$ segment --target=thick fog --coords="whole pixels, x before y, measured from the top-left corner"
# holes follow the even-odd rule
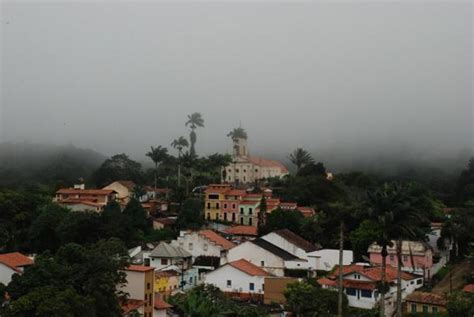
[[[316,157],[352,159],[371,156],[375,158],[388,152],[398,156],[444,158],[472,149],[473,141],[472,21],[473,9],[470,1],[419,2],[406,1],[352,2],[249,2],[143,2],[81,1],[75,2],[3,1],[1,17],[2,88],[0,142],[36,142],[77,145],[107,154],[126,152],[140,158],[150,145],[169,145],[173,139],[189,133],[184,124],[188,113],[202,112],[206,126],[197,130],[197,153],[230,152],[230,141],[225,135],[240,124],[248,131],[251,152],[282,157],[300,145],[311,150]]]

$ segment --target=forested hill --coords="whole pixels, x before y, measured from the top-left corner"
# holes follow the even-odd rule
[[[104,155],[88,149],[83,149],[70,145],[60,146],[43,144],[27,143],[4,143],[0,145],[0,186],[13,186],[23,184],[32,184],[37,183],[48,184],[52,186],[65,185],[69,185],[75,182],[81,177],[86,178],[106,159]]]

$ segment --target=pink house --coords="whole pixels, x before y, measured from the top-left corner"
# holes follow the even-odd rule
[[[423,242],[411,241],[402,241],[402,271],[411,272],[425,277],[425,279],[429,279],[436,273],[433,269],[433,251],[429,245]],[[382,262],[381,247],[375,243],[373,243],[368,250],[370,257],[370,262],[376,264],[381,264]],[[393,241],[393,246],[388,248],[388,255],[386,259],[386,264],[394,267],[398,267],[398,263],[396,253],[396,248],[395,241]]]

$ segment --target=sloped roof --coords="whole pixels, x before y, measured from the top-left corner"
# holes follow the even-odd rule
[[[255,236],[257,236],[257,227],[253,226],[238,225],[238,226],[231,227],[224,230],[223,232],[228,234],[235,235]]]
[[[447,302],[446,298],[444,296],[432,293],[416,291],[406,296],[406,300],[408,301],[421,303],[425,303],[435,305],[445,306]]]
[[[249,275],[254,276],[270,276],[270,274],[261,268],[251,263],[244,259],[240,259],[240,260],[229,262],[229,265]]]
[[[373,290],[377,287],[376,282],[365,281],[343,280],[343,287],[346,288],[353,288],[367,290]],[[317,280],[317,281],[320,285],[324,285],[332,287],[336,287],[337,285],[337,281],[333,279],[326,278],[322,278]]]
[[[273,232],[289,242],[293,244],[307,252],[310,252],[315,251],[318,249],[315,245],[296,234],[291,231],[287,229],[282,229]]]
[[[155,298],[154,304],[154,308],[157,310],[163,310],[174,307],[163,300],[159,298]]]
[[[26,256],[18,252],[12,252],[14,253],[10,253],[0,254],[0,262],[16,271],[20,268],[26,266],[34,264],[33,260]]]
[[[180,247],[176,247],[162,241],[159,245],[154,248],[150,254],[150,257],[165,258],[185,258],[193,256],[188,252]]]
[[[60,189],[55,193],[60,194],[72,194],[91,195],[107,195],[111,194],[115,192],[114,190],[102,189],[82,189],[66,188],[62,188],[64,189]]]
[[[291,254],[283,249],[261,238],[260,238],[253,240],[249,242],[252,243],[265,250],[275,255],[276,256],[281,258],[286,261],[288,260],[292,260],[299,259],[299,258],[292,254]]]
[[[218,245],[222,246],[223,250],[228,250],[234,247],[235,245],[233,242],[229,241],[215,232],[211,230],[202,230],[198,232],[201,236],[205,236],[204,237]]]
[[[467,284],[469,285],[465,285],[463,289],[463,292],[472,293],[474,293],[474,284]]]
[[[259,157],[255,156],[251,156],[250,155],[249,160],[252,164],[257,165],[261,167],[270,167],[279,168],[282,173],[288,173],[288,169],[281,163],[277,161],[266,159]]]
[[[343,266],[343,275],[346,275],[354,273],[358,273],[365,276],[370,279],[374,281],[381,281],[382,271],[381,267],[378,266],[374,267],[368,267],[360,265],[354,264]],[[397,270],[394,266],[386,265],[386,281],[389,282],[395,281],[397,277]],[[408,272],[402,272],[402,279],[407,280],[412,280],[418,277]],[[329,277],[336,278],[340,268],[336,267],[335,272]]]
[[[153,267],[140,265],[130,265],[123,270],[128,271],[141,272],[145,272],[152,271],[155,269]]]
[[[119,180],[115,182],[119,183],[125,187],[130,191],[132,191],[135,187],[136,186],[134,182],[133,181],[125,180]]]
[[[131,299],[127,299],[123,301],[120,306],[121,306],[122,313],[125,315],[139,308],[145,304],[147,302],[143,300]]]

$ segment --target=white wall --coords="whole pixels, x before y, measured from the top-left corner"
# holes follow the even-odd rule
[[[248,261],[257,266],[262,267],[266,271],[277,276],[284,276],[284,271],[285,265],[284,260],[280,258],[269,252],[248,241],[241,244],[229,250],[227,257],[228,262],[244,259]],[[263,267],[261,261],[265,261]]]
[[[0,282],[4,284],[5,285],[9,284],[12,278],[12,275],[16,273],[16,271],[15,271],[9,267],[1,263],[0,264]]]
[[[338,265],[339,261],[339,250],[335,249],[325,249],[314,251],[308,254],[309,267],[314,270],[318,270],[331,271],[335,265]],[[343,265],[350,265],[353,261],[353,252],[350,250],[343,250]]]
[[[307,255],[306,251],[302,249],[291,243],[277,234],[273,232],[263,236],[261,238],[269,242],[302,259],[307,259]]]
[[[205,275],[205,283],[214,285],[220,289],[224,292],[230,292],[253,293],[263,294],[264,290],[263,283],[264,285],[264,277],[258,276],[252,276],[245,273],[235,268],[230,265],[225,265]],[[250,291],[249,287],[250,283],[254,283],[254,291]],[[227,285],[227,280],[231,280],[231,285],[229,288]]]
[[[297,259],[295,260],[284,261],[284,264],[285,268],[290,269],[308,269],[308,261],[306,260]]]
[[[197,256],[207,256],[220,257],[221,253],[222,247],[216,244],[200,235],[196,231],[191,233],[186,233],[175,240],[171,241],[171,245],[176,247],[180,247],[185,250],[192,254],[194,260]],[[190,242],[193,245],[190,248]]]

